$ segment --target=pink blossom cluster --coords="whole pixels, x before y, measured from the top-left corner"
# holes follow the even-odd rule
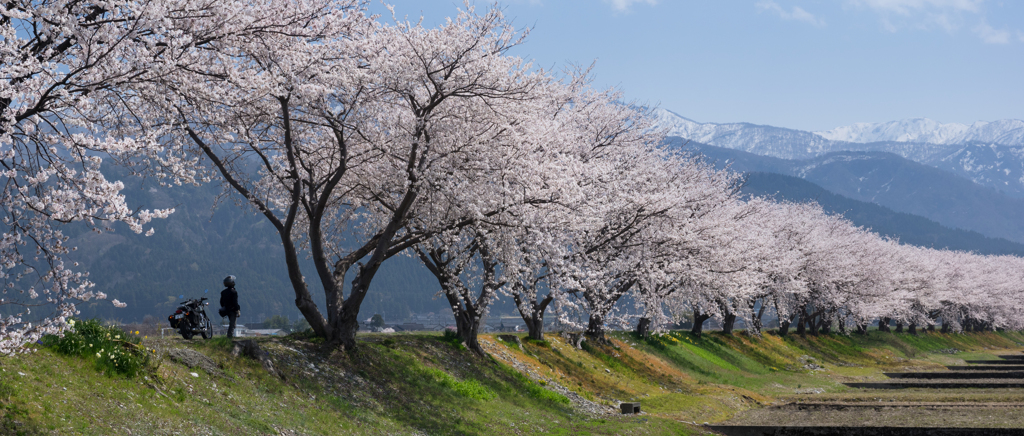
[[[281,240],[296,305],[315,332],[337,345],[353,347],[359,309],[382,262],[397,255],[416,255],[438,279],[439,294],[450,302],[460,334],[470,347],[496,298],[513,298],[533,336],[540,339],[547,309],[563,324],[599,337],[609,325],[639,322],[658,330],[683,318],[741,320],[756,334],[766,313],[775,313],[783,322],[818,330],[861,328],[879,317],[922,327],[940,322],[950,328],[1021,328],[1021,259],[909,247],[880,237],[814,205],[782,203],[738,195],[741,177],[666,146],[649,107],[626,101],[617,90],[594,90],[587,68],[547,71],[509,53],[529,32],[516,30],[496,6],[481,13],[469,5],[433,29],[393,13],[387,19],[370,14],[360,0],[119,0],[88,4],[64,0],[17,0],[3,5],[0,152],[4,232],[0,242],[0,273],[5,281],[0,307],[19,308],[0,322],[0,352],[12,353],[44,333],[61,333],[77,302],[99,297],[85,272],[65,267],[61,256],[71,250],[59,225],[79,221],[101,232],[120,221],[136,232],[174,210],[133,210],[125,203],[120,182],[106,180],[99,168],[105,160],[167,184],[219,182],[273,226]],[[321,308],[304,277],[315,274],[327,300]],[[32,307],[57,307],[55,313],[30,322]],[[306,250],[316,271],[302,271],[298,259]]]

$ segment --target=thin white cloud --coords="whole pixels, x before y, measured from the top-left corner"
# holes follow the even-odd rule
[[[825,26],[825,22],[819,18],[799,7],[795,6],[789,11],[787,11],[775,2],[770,0],[758,2],[756,6],[763,11],[770,11],[779,15],[782,19],[802,22],[810,24],[817,27],[821,27]]]
[[[1019,31],[1012,29],[999,29],[989,25],[985,18],[984,0],[847,0],[850,4],[871,9],[879,15],[882,26],[890,32],[895,32],[902,28],[925,29],[938,27],[951,34],[963,27],[969,27],[971,31],[985,43],[992,44],[1008,44],[1014,41],[1015,32],[1018,40],[1024,43],[1024,37]],[[978,23],[971,28],[968,23],[972,22]]]
[[[978,12],[984,0],[852,0],[851,3],[862,5],[877,11],[896,13],[902,15],[911,15],[918,12],[931,9],[946,10],[969,12]]]
[[[615,10],[622,12],[628,11],[633,4],[640,3],[645,3],[652,6],[657,5],[658,0],[604,0],[604,2],[612,5]]]
[[[937,27],[951,33],[963,26],[964,14],[977,14],[982,12],[982,6],[985,0],[848,0],[849,4],[871,10],[878,14],[882,25],[887,31],[895,32],[902,28],[908,28],[925,29]]]
[[[1011,40],[1011,32],[1007,30],[995,29],[983,20],[973,30],[985,43],[994,44],[1008,44]]]

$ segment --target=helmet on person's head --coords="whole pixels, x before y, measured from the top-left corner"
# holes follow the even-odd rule
[[[235,276],[231,275],[228,275],[223,281],[224,286],[229,287],[234,287],[235,285]]]

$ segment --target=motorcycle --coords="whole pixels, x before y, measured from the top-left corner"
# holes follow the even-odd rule
[[[213,335],[212,324],[205,311],[205,306],[209,306],[208,298],[203,297],[199,299],[189,299],[179,304],[174,314],[170,315],[168,319],[171,327],[178,330],[184,339],[189,340],[198,332],[205,339],[210,339]],[[184,298],[183,294],[180,298]]]

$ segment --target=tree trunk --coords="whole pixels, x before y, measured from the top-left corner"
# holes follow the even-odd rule
[[[949,323],[944,320],[942,323],[941,329],[941,333],[949,333],[950,331],[950,327]]]
[[[897,321],[896,324],[895,331],[893,332],[898,333],[902,333],[903,331],[903,322],[901,321]]]
[[[916,335],[917,333],[917,324],[912,322],[912,323],[909,324],[908,329],[908,333],[912,335]]]
[[[521,315],[524,320],[526,326],[527,326],[529,338],[534,340],[541,341],[543,340],[543,326],[544,322],[543,318],[544,314],[544,309],[536,309],[531,312],[529,317],[523,316]]]
[[[884,317],[879,320],[878,330],[882,332],[889,332],[891,331],[889,326],[890,320],[890,318],[886,317]]]
[[[808,323],[808,315],[805,308],[801,308],[801,311],[799,321],[797,324],[797,329],[796,334],[802,336],[806,335],[806,326]]]
[[[452,259],[445,250],[433,248],[426,252],[420,247],[414,248],[417,254],[427,268],[437,279],[452,311],[457,329],[457,334],[468,349],[481,356],[486,355],[478,341],[478,334],[484,319],[484,314],[490,302],[490,297],[503,285],[495,282],[495,271],[498,265],[490,257],[482,242],[481,245],[471,249],[480,254],[484,272],[479,296],[475,297],[460,279],[461,267],[451,267]]]
[[[604,323],[605,318],[611,311],[615,303],[624,295],[636,284],[637,280],[632,279],[615,284],[614,288],[610,295],[602,296],[591,293],[585,293],[585,298],[591,310],[591,312],[588,322],[588,327],[585,334],[588,338],[605,344],[609,343],[605,337]]]
[[[817,315],[808,318],[806,323],[809,329],[810,329],[809,333],[813,336],[817,336],[819,333],[819,325],[818,318],[822,315]]]
[[[528,301],[524,302],[522,299],[522,292],[514,292],[513,297],[522,319],[527,327],[530,339],[537,340],[543,340],[543,333],[544,315],[546,308],[553,300],[553,296],[549,293],[541,302],[533,301]]]
[[[822,314],[819,323],[819,333],[823,335],[827,335],[831,334],[831,329],[832,321],[824,319],[826,318]]]
[[[699,337],[702,335],[703,327],[704,322],[710,319],[710,315],[704,314],[701,313],[699,308],[695,307],[694,310],[694,318],[693,325],[691,331],[692,334]]]
[[[794,312],[787,320],[779,319],[780,324],[779,333],[780,336],[786,336],[788,333],[790,328],[794,321],[796,321],[799,329],[799,325],[798,314]]]
[[[762,302],[761,307],[753,318],[752,323],[752,329],[754,333],[759,336],[761,335],[763,328],[763,322],[762,324],[763,315],[765,311],[766,305]]]
[[[728,334],[732,334],[737,316],[731,313],[726,315],[725,316],[723,322],[723,333]]]
[[[603,316],[592,312],[589,317],[587,330],[585,331],[585,335],[590,339],[596,342],[603,343],[607,343],[604,333],[604,325]]]
[[[868,326],[864,324],[858,324],[856,328],[857,335],[858,334],[863,335],[867,335],[868,333]]]
[[[458,307],[454,312],[457,329],[457,335],[463,342],[468,349],[481,356],[485,354],[478,340],[478,333],[483,320],[483,317],[477,315],[475,310],[468,310],[462,307]],[[458,304],[457,298],[454,304]],[[449,297],[449,301],[453,300]]]
[[[934,332],[935,330],[935,325],[933,324],[929,324],[927,328],[925,329],[929,332]]]
[[[636,330],[636,332],[641,338],[645,338],[649,337],[650,333],[651,319],[646,317],[644,317],[639,319]]]

